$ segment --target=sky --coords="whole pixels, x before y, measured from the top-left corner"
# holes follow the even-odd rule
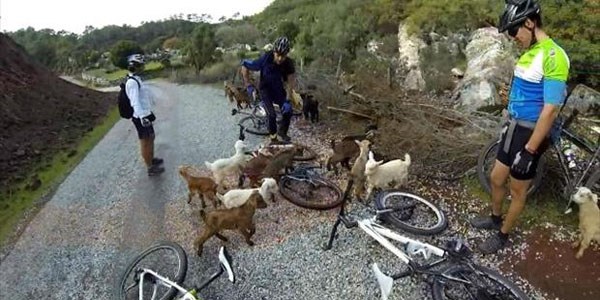
[[[0,32],[9,31],[14,31],[31,26],[37,30],[48,28],[58,31],[63,30],[79,34],[85,30],[86,24],[99,28],[108,25],[119,25],[127,24],[133,26],[139,26],[142,21],[155,21],[167,18],[176,14],[210,14],[216,22],[221,16],[230,17],[237,12],[242,16],[255,14],[261,11],[274,0],[147,0],[143,1],[119,0],[0,0]]]

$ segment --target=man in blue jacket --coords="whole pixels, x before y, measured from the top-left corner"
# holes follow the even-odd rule
[[[249,80],[249,70],[256,71],[260,71],[260,80],[259,89],[262,101],[267,112],[270,137],[272,141],[276,141],[278,134],[283,141],[290,142],[288,131],[292,114],[292,107],[284,87],[286,81],[289,85],[290,91],[293,91],[295,87],[295,69],[293,60],[287,56],[290,50],[290,43],[287,37],[278,37],[273,45],[273,50],[267,52],[257,59],[253,61],[246,60],[242,61],[242,76],[248,92],[251,95],[254,89]],[[282,120],[278,131],[276,120],[276,114],[273,104],[279,105],[282,113]]]

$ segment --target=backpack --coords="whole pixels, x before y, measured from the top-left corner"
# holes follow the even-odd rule
[[[128,119],[132,118],[133,114],[133,108],[131,105],[130,99],[127,96],[125,87],[128,80],[131,79],[135,80],[138,85],[138,88],[141,88],[141,85],[139,81],[133,77],[127,75],[126,80],[120,83],[120,90],[118,96],[118,107],[120,115],[123,118]]]

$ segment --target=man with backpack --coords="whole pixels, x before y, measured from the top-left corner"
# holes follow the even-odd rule
[[[155,133],[152,123],[156,118],[151,109],[153,103],[149,96],[147,88],[145,88],[139,75],[145,69],[145,61],[143,55],[139,54],[134,54],[127,57],[129,74],[128,74],[124,85],[121,86],[122,90],[119,101],[119,107],[122,117],[131,118],[139,137],[142,157],[147,167],[148,176],[156,176],[165,171],[161,165],[164,159],[154,157],[154,145]],[[127,103],[123,97],[123,93],[128,98],[130,107],[127,107]]]
[[[242,76],[249,95],[253,93],[255,87],[251,85],[249,78],[249,70],[256,71],[260,71],[260,80],[259,89],[262,101],[268,116],[268,125],[271,141],[277,141],[278,134],[284,142],[290,142],[288,134],[289,127],[292,115],[292,106],[286,93],[284,86],[285,82],[289,83],[290,93],[294,91],[295,85],[295,69],[293,60],[287,56],[290,50],[290,43],[287,37],[278,37],[273,45],[273,49],[267,52],[257,59],[253,61],[247,60],[242,61]],[[278,131],[276,120],[276,113],[274,109],[274,104],[279,105],[282,113],[282,120]]]

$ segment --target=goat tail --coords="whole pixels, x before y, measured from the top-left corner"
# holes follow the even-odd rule
[[[404,159],[405,164],[410,165],[411,163],[411,158],[409,154],[407,152],[405,155],[405,161]]]
[[[205,165],[208,169],[212,170],[212,164],[210,162],[206,161],[205,160]]]

